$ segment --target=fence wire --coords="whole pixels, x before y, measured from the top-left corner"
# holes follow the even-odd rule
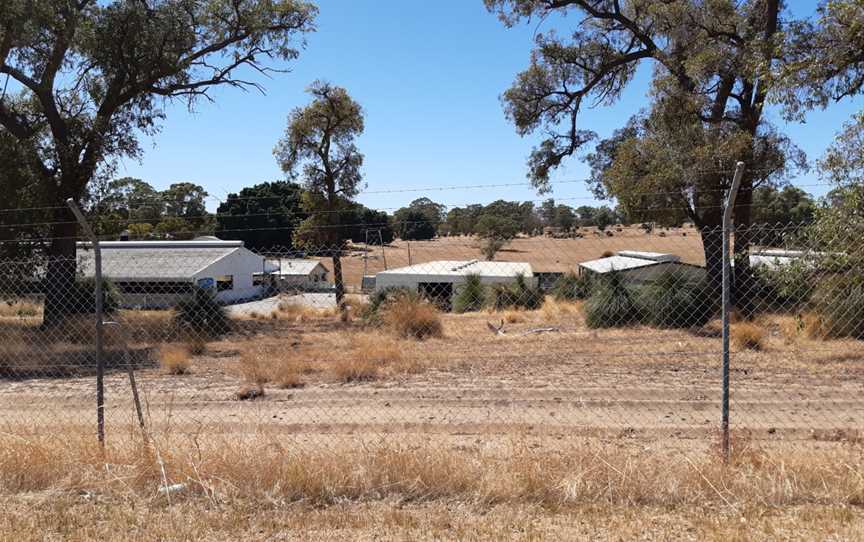
[[[140,431],[132,383],[134,378],[146,437],[207,435],[236,439],[262,434],[299,446],[360,445],[380,439],[458,445],[518,438],[564,443],[575,438],[634,444],[668,452],[702,450],[716,445],[721,418],[720,231],[612,226],[604,231],[589,227],[497,242],[464,236],[377,245],[354,243],[295,251],[276,247],[252,250],[235,240],[101,242],[104,297],[105,426],[108,440]],[[859,441],[864,420],[864,266],[864,237],[852,229],[827,233],[811,225],[758,226],[735,231],[731,380],[732,437],[766,445],[802,446]],[[61,434],[78,430],[96,433],[95,262],[91,245],[83,240],[69,257],[48,256],[34,245],[20,244],[0,262],[0,425],[9,434]]]

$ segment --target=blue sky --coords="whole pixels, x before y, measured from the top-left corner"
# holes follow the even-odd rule
[[[139,177],[161,189],[176,181],[191,181],[203,185],[213,197],[209,207],[245,186],[282,177],[271,150],[284,131],[288,111],[309,101],[303,89],[318,77],[347,88],[366,111],[366,130],[358,144],[365,157],[366,190],[358,199],[368,206],[391,211],[422,195],[452,207],[497,199],[541,201],[542,197],[525,182],[525,160],[537,138],[520,138],[504,117],[499,96],[527,64],[536,25],[508,29],[486,11],[481,0],[439,0],[433,3],[408,0],[319,0],[318,31],[308,37],[307,47],[290,67],[291,71],[263,81],[267,95],[224,88],[213,93],[215,103],[200,102],[192,114],[182,105],[170,107],[160,135],[143,141],[145,153],[141,161],[124,161],[117,174]],[[820,156],[839,128],[855,111],[864,108],[864,99],[860,98],[809,114],[806,124],[780,125],[812,160]],[[646,104],[650,69],[646,64],[617,105],[586,110],[581,119],[581,126],[606,136]],[[578,157],[573,157],[555,175],[552,197],[574,206],[594,203],[583,181],[589,171]],[[818,196],[826,191],[813,171],[792,181]],[[793,1],[790,8],[798,14],[810,14],[816,2]],[[490,184],[520,184],[509,187],[452,190],[443,187]]]

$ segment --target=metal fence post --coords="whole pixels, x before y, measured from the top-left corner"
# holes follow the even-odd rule
[[[92,230],[83,214],[72,198],[68,198],[67,203],[80,225],[86,237],[90,239],[93,247],[95,267],[94,271],[95,307],[95,316],[96,334],[95,343],[97,368],[96,391],[97,413],[97,434],[99,443],[104,446],[105,436],[104,409],[104,372],[105,368],[103,346],[103,303],[102,270],[101,250],[98,239]]]
[[[733,228],[732,217],[734,206],[744,169],[744,163],[739,161],[736,166],[732,184],[724,208],[722,228],[722,364],[722,420],[721,424],[722,438],[721,446],[724,459],[728,462],[730,449],[729,426],[730,370],[730,322],[731,300],[731,265],[730,234]]]

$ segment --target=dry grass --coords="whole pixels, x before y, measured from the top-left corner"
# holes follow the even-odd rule
[[[387,327],[402,338],[411,338],[421,340],[429,338],[443,338],[443,326],[440,312],[431,304],[423,300],[419,300],[403,297],[388,305],[384,313],[383,319]]]
[[[732,325],[730,331],[731,341],[738,349],[745,350],[762,350],[765,345],[765,340],[766,332],[764,328],[753,322],[739,322]]]
[[[563,319],[571,319],[582,314],[581,307],[581,301],[572,302],[570,301],[560,301],[551,296],[546,298],[543,305],[540,310],[545,321],[550,322],[559,322]]]
[[[275,313],[278,319],[283,319],[299,323],[307,322],[324,319],[329,319],[335,317],[339,312],[337,308],[322,308],[312,307],[299,303],[292,302],[288,300],[283,300],[277,306]]]
[[[61,438],[45,437],[18,438],[4,433],[0,454],[0,491],[8,495],[45,491],[59,493],[97,490],[102,497],[149,498],[159,485],[185,484],[187,498],[229,504],[242,500],[298,502],[327,506],[346,501],[377,501],[390,498],[414,502],[445,500],[489,506],[494,503],[533,504],[552,509],[579,505],[659,507],[717,506],[734,510],[750,506],[786,507],[813,504],[859,507],[864,501],[864,455],[858,446],[770,452],[746,447],[738,451],[727,466],[712,452],[665,455],[653,449],[574,442],[563,451],[544,450],[542,446],[519,441],[491,450],[474,447],[455,449],[435,445],[383,444],[322,450],[286,447],[277,439],[256,436],[248,438],[201,436],[194,443],[162,437],[154,442],[161,464],[137,444],[113,438],[103,460],[91,435],[70,432]]]
[[[173,375],[185,375],[191,373],[191,354],[188,345],[176,345],[168,344],[159,348],[158,357],[161,370],[166,374]]]
[[[333,360],[331,369],[337,380],[346,383],[375,380],[381,376],[383,370],[393,367],[403,361],[402,353],[398,343],[390,338],[371,336],[358,336],[353,339],[350,352],[345,356],[338,356]]]
[[[29,300],[21,299],[14,300],[0,300],[0,317],[5,318],[34,318],[41,317],[42,311],[42,305]]]

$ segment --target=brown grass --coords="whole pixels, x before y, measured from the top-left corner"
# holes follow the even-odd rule
[[[173,375],[185,375],[191,373],[191,367],[190,350],[187,345],[177,345],[167,344],[159,348],[158,357],[161,370],[166,374]]]
[[[388,305],[384,313],[383,319],[388,328],[403,338],[411,338],[421,340],[429,338],[443,338],[443,326],[440,312],[432,305],[424,300],[417,300],[403,297]]]
[[[42,311],[42,305],[32,301],[24,299],[19,299],[15,300],[0,300],[0,317],[7,318],[32,318],[41,317]]]
[[[402,353],[398,343],[390,338],[378,336],[358,336],[353,339],[350,351],[343,356],[336,355],[332,363],[331,369],[337,380],[346,383],[376,380],[385,368],[391,367],[403,361]]]
[[[764,347],[766,333],[764,328],[753,322],[739,322],[731,326],[730,334],[732,342],[738,349],[747,350],[762,350]]]
[[[292,302],[288,300],[283,300],[277,306],[276,313],[278,314],[278,318],[300,323],[332,318],[336,316],[339,312],[337,308],[322,308],[312,307],[299,303]]]

